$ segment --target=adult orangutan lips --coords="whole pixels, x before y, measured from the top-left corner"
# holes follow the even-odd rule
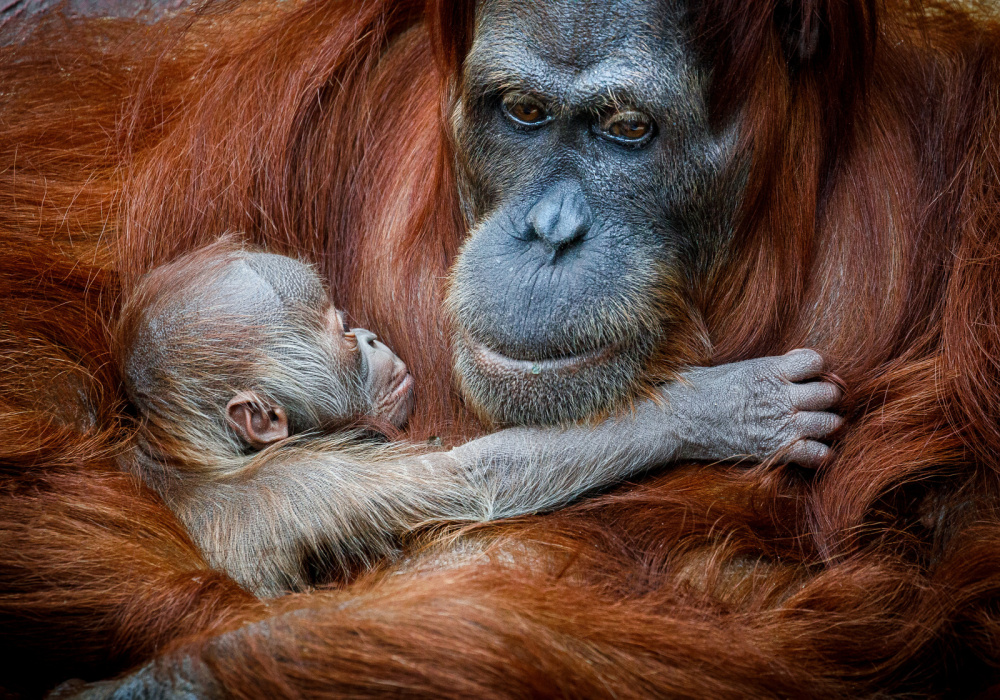
[[[610,361],[620,349],[616,343],[590,352],[558,358],[539,360],[522,360],[509,357],[472,338],[466,333],[464,339],[473,356],[475,363],[485,371],[496,370],[506,373],[520,373],[528,375],[537,375],[551,372],[565,374],[572,374],[587,368],[604,364]]]

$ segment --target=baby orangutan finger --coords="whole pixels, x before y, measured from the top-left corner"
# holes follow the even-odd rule
[[[843,424],[843,417],[832,413],[815,411],[816,412],[804,411],[796,414],[793,418],[794,424],[802,436],[808,438],[825,438],[836,432]]]
[[[820,442],[812,440],[800,440],[793,444],[789,449],[785,455],[784,461],[798,464],[802,466],[814,469],[820,467],[830,458],[832,451],[830,447]]]
[[[782,356],[780,366],[782,378],[792,382],[799,382],[814,378],[825,370],[825,360],[817,351],[809,349],[795,349]]]
[[[794,408],[804,411],[820,411],[828,409],[838,404],[843,396],[841,389],[833,383],[827,382],[809,382],[802,384],[794,384],[789,387],[789,397]]]

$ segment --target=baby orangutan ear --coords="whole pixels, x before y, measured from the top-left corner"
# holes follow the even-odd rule
[[[283,408],[263,400],[255,392],[241,391],[227,403],[227,416],[229,424],[255,449],[262,449],[268,445],[288,437],[289,433],[287,416]]]

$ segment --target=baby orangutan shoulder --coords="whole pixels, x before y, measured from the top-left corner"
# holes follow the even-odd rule
[[[434,521],[482,521],[559,508],[581,495],[679,459],[779,458],[812,466],[823,460],[830,449],[820,441],[838,428],[842,419],[828,411],[841,397],[834,384],[814,380],[823,369],[822,357],[807,350],[715,367],[688,369],[677,382],[661,386],[662,400],[640,402],[633,411],[595,425],[558,428],[520,427],[503,430],[446,451],[400,445],[375,445],[357,439],[357,425],[402,427],[412,408],[412,380],[402,361],[365,329],[348,329],[313,268],[290,258],[215,245],[186,256],[147,275],[125,302],[116,332],[118,358],[127,392],[137,414],[136,439],[127,464],[167,501],[212,564],[261,597],[309,586],[309,571],[343,569],[394,553],[401,535]]]

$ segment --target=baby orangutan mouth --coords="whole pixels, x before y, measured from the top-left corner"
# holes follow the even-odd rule
[[[387,421],[396,428],[402,428],[406,423],[412,411],[414,403],[413,390],[414,382],[404,362],[372,332],[363,328],[346,329],[342,314],[331,307],[334,317],[343,325],[340,331],[355,347],[359,355],[360,365],[360,373],[364,378],[365,394],[370,397],[372,404],[369,415]],[[335,322],[333,327],[335,336],[337,331]]]
[[[411,374],[407,371],[404,364],[402,372],[397,374],[395,382],[383,401],[376,407],[376,411],[397,428],[404,427],[414,407],[414,381]]]

